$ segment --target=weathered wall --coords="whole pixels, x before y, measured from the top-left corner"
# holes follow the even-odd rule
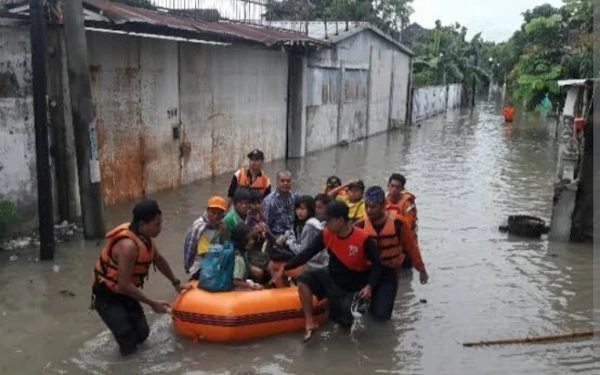
[[[454,85],[442,86],[432,86],[417,88],[413,90],[412,107],[412,120],[413,122],[422,120],[444,112],[448,109],[459,107],[461,103],[461,98],[462,86],[459,84],[452,84]]]
[[[458,107],[461,105],[462,91],[462,85],[460,84],[450,84],[452,85],[448,85],[447,96],[447,109],[453,109]]]
[[[367,126],[368,90],[368,70],[345,70],[344,74],[343,91],[343,100],[341,104],[341,112],[339,124],[339,141],[351,142],[366,137]]]
[[[286,144],[287,88],[287,54],[253,48],[221,47],[88,32],[88,44],[92,77],[92,83],[98,128],[102,181],[105,203],[111,204],[234,170],[245,160],[245,155],[254,147],[265,151],[267,160],[285,157]]]
[[[392,68],[393,64],[392,60],[393,50],[372,48],[371,57],[369,84],[368,132],[368,136],[380,133],[385,131],[389,128],[391,91],[390,86],[392,82]]]
[[[16,205],[20,218],[26,220],[36,216],[37,210],[35,143],[33,108],[33,102],[31,94],[31,62],[29,32],[27,27],[0,24],[0,202],[7,201]],[[13,230],[12,226],[6,230]]]
[[[398,47],[370,31],[364,31],[336,43],[335,48],[316,51],[309,56],[306,78],[307,95],[305,108],[306,134],[306,152],[312,152],[336,145],[341,142],[350,142],[388,130],[392,126],[399,126],[406,123],[408,92],[410,77],[410,56],[398,49]]]
[[[411,75],[411,58],[406,54],[394,51],[393,58],[393,79],[392,83],[393,87],[392,92],[391,109],[390,118],[392,127],[398,127],[406,125],[407,118],[409,83]]]
[[[256,148],[264,149],[266,161],[285,157],[286,145],[288,58],[284,52],[263,50],[252,48],[207,46],[181,43],[180,48],[180,99],[183,140],[183,158],[182,181],[186,183],[205,177],[213,176],[233,170],[241,164],[249,150]]]
[[[145,190],[144,177],[145,142],[152,141],[153,135],[146,131],[142,118],[142,103],[140,61],[141,38],[88,32],[88,40],[89,62],[91,71],[92,95],[94,103],[97,126],[102,185],[105,203],[110,204],[142,196]]]

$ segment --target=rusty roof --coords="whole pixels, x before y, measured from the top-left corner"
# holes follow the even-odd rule
[[[94,20],[94,24],[104,24],[113,28],[149,27],[155,29],[159,28],[165,31],[181,31],[188,34],[199,34],[206,38],[212,37],[218,40],[228,40],[234,42],[258,43],[267,46],[288,45],[311,46],[325,46],[329,44],[302,34],[270,27],[227,21],[210,22],[191,17],[168,13],[168,10],[157,10],[138,8],[105,0],[84,0],[84,5],[86,9],[98,14],[103,17],[103,21]]]

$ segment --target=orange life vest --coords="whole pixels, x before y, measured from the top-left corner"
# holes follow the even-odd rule
[[[136,287],[142,288],[145,280],[148,276],[149,270],[154,261],[155,253],[155,247],[153,242],[149,248],[136,234],[129,230],[129,223],[124,223],[115,228],[106,235],[108,242],[103,249],[94,269],[94,276],[96,281],[103,284],[114,292],[118,292],[118,265],[112,255],[112,251],[115,244],[119,241],[125,238],[129,238],[136,243],[138,250],[138,254],[133,269],[133,273],[131,281]]]
[[[416,197],[411,193],[406,190],[402,191],[400,201],[397,203],[392,202],[388,195],[385,210],[390,213],[396,215],[400,215],[406,217],[414,210],[414,215],[416,218],[416,208],[415,201]]]
[[[400,242],[395,226],[395,215],[391,214],[387,214],[386,221],[381,231],[377,232],[368,218],[365,218],[364,223],[364,228],[371,238],[375,239],[379,251],[382,264],[387,267],[392,268],[397,268],[401,266],[406,257]]]
[[[513,107],[505,107],[503,111],[503,114],[505,118],[505,121],[509,122],[514,120],[513,119],[515,114],[515,108]]]
[[[243,187],[253,191],[257,191],[263,194],[270,185],[270,181],[266,173],[261,170],[261,173],[253,182],[248,175],[249,170],[242,168],[235,172],[235,174],[237,181],[239,187]]]
[[[348,269],[359,272],[367,270],[369,267],[368,259],[364,250],[364,243],[369,236],[366,231],[360,228],[353,227],[350,235],[346,238],[341,238],[327,228],[324,229],[323,236],[325,247],[335,255]]]

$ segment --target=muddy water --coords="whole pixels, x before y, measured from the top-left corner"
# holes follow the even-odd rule
[[[420,238],[423,255],[430,273],[430,284],[419,286],[415,275],[406,275],[401,284],[392,323],[381,326],[366,322],[366,328],[353,337],[326,326],[309,346],[300,344],[300,332],[241,345],[195,344],[175,336],[168,318],[149,314],[153,334],[138,355],[122,360],[111,337],[89,306],[90,271],[101,246],[95,242],[76,241],[59,246],[54,264],[37,263],[35,250],[18,252],[19,260],[8,262],[9,253],[0,254],[0,374],[318,374],[535,374],[600,373],[600,361],[593,359],[593,340],[581,340],[549,344],[468,349],[462,347],[462,342],[552,334],[592,328],[592,248],[511,238],[496,231],[500,221],[511,213],[528,213],[546,218],[550,217],[556,156],[552,124],[523,118],[505,127],[496,105],[481,103],[475,113],[457,112],[423,122],[410,130],[391,133],[287,163],[287,167],[297,176],[295,187],[299,192],[316,193],[329,174],[336,173],[344,179],[362,176],[368,185],[384,183],[390,172],[400,171],[408,175],[408,188],[416,194],[420,213]],[[226,176],[155,196],[164,210],[164,231],[157,244],[181,276],[181,244],[185,230],[203,209],[204,202],[212,192],[224,192],[230,179]],[[156,298],[174,298],[167,281],[154,274],[145,290]],[[110,226],[129,218],[130,204],[108,210]],[[286,163],[280,162],[266,166],[272,175]]]

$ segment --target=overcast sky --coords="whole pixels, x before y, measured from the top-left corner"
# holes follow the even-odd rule
[[[521,13],[536,6],[548,3],[554,6],[562,5],[562,0],[414,0],[413,6],[415,11],[411,18],[411,22],[417,22],[427,28],[433,27],[437,19],[441,20],[443,24],[458,22],[466,26],[469,30],[470,37],[481,30],[484,39],[498,42],[508,39],[520,26],[522,22]]]
[[[563,0],[414,0],[413,5],[415,11],[411,18],[411,22],[417,22],[427,28],[433,27],[437,19],[441,20],[444,25],[457,22],[468,27],[470,36],[482,30],[484,39],[498,42],[508,39],[520,26],[522,22],[521,13],[538,5],[549,3],[555,6],[560,6]],[[236,0],[154,0],[155,3],[162,5],[170,5],[175,4],[193,6],[201,6],[207,8],[218,8],[224,17],[235,19],[247,18],[254,19],[259,18],[263,7],[251,4],[244,4]]]

